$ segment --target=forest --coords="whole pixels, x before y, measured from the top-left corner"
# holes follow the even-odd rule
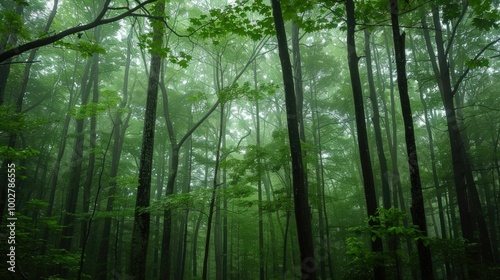
[[[406,279],[500,279],[500,97],[500,13],[500,0],[332,0],[132,0],[0,0],[0,279],[162,279],[171,280]]]

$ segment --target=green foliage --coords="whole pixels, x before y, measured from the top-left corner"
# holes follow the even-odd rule
[[[61,40],[54,42],[54,46],[56,46],[60,47],[64,49],[74,50],[75,51],[80,52],[81,56],[84,58],[92,57],[95,54],[106,54],[106,49],[105,49],[98,44],[95,40],[91,40],[87,41],[81,40],[76,43],[70,43],[66,41],[62,40]]]
[[[15,232],[16,264],[17,270],[22,269],[25,277],[32,280],[35,274],[41,271],[47,271],[48,267],[60,266],[75,272],[79,266],[79,262],[80,254],[67,252],[66,250],[57,249],[50,245],[44,243],[41,238],[43,230],[47,228],[50,235],[56,235],[62,230],[57,221],[58,217],[43,217],[39,212],[45,208],[47,204],[37,200],[32,200],[28,202],[29,207],[36,215],[26,213],[16,212]],[[10,245],[6,242],[0,242],[0,250],[7,252]],[[0,276],[1,279],[11,279],[11,275],[7,276],[3,274],[6,270],[9,273],[6,269],[2,269]],[[37,253],[43,245],[47,247],[44,255]]]
[[[16,34],[19,38],[29,40],[30,36],[29,32],[26,28],[23,23],[22,16],[18,14],[12,10],[5,10],[0,12],[0,22],[3,24],[0,24],[0,34]],[[11,45],[7,45],[6,48],[7,49],[15,47]],[[24,2],[23,0],[19,2]]]
[[[397,237],[401,239],[411,239],[415,240],[422,239],[427,247],[429,243],[429,239],[423,235],[423,234],[418,228],[418,226],[414,225],[407,227],[402,225],[403,220],[410,218],[408,214],[396,208],[392,208],[388,209],[378,208],[376,215],[369,218],[369,222],[374,223],[371,227],[372,240],[375,240],[375,238],[380,238],[385,239],[390,238]]]
[[[17,4],[15,5],[25,6],[25,7],[29,6],[29,5],[28,1],[22,0],[15,0],[13,1]]]
[[[483,31],[489,31],[492,29],[498,29],[500,25],[499,26],[500,16],[500,12],[494,3],[490,0],[470,0],[469,4],[473,11],[473,15],[472,24],[479,29]]]
[[[343,279],[372,279],[373,273],[373,268],[376,263],[380,263],[380,258],[375,254],[371,251],[366,249],[366,243],[355,237],[350,237],[346,239],[347,250],[346,254],[352,258],[348,264],[347,271]]]
[[[71,110],[70,115],[77,119],[81,119],[98,116],[101,113],[109,109],[116,108],[121,101],[121,99],[118,95],[118,92],[113,90],[102,90],[101,93],[103,101],[97,103],[91,102],[85,105],[81,105],[76,107]]]
[[[229,101],[244,98],[248,100],[253,101],[260,99],[268,95],[274,94],[277,88],[277,85],[270,83],[260,85],[258,89],[253,89],[249,82],[245,82],[241,85],[236,83],[222,90],[218,94],[218,98],[220,99],[221,103],[225,103]]]
[[[188,68],[189,64],[193,57],[190,55],[182,51],[176,52],[168,46],[162,46],[154,43],[153,38],[155,33],[149,32],[145,34],[139,35],[139,42],[138,44],[141,49],[146,50],[151,53],[155,52],[159,54],[163,58],[168,59],[169,62],[179,66],[182,68]]]
[[[403,226],[403,220],[409,219],[409,215],[396,208],[392,208],[388,209],[378,208],[376,215],[370,217],[367,222],[370,226],[364,226],[351,228],[350,231],[362,237],[348,237],[346,241],[347,247],[347,253],[351,258],[348,268],[348,275],[355,277],[349,279],[363,279],[370,278],[372,269],[376,265],[384,264],[385,266],[392,267],[400,266],[405,257],[405,253],[401,248],[397,248],[392,252],[375,253],[368,249],[366,238],[367,236],[373,241],[379,238],[385,241],[391,241],[396,243],[400,241],[412,241],[423,240],[424,246],[429,246],[431,239],[427,237],[414,225],[407,227]],[[412,264],[408,259],[406,265]]]
[[[251,186],[247,185],[234,185],[236,186],[231,186],[227,187],[222,190],[222,196],[226,199],[228,200],[233,199],[245,198],[250,196],[256,192],[255,188]]]
[[[449,2],[445,4],[443,11],[443,20],[446,21],[451,21],[456,19],[459,18],[462,12],[462,5],[458,3]]]
[[[2,105],[0,108],[0,131],[8,133],[16,133],[21,131],[26,128],[25,121],[25,115],[21,113],[16,113],[14,108],[10,106],[6,106]]]
[[[271,13],[271,7],[263,3],[263,0],[249,1],[238,0],[232,5],[227,5],[222,8],[218,8],[209,10],[208,14],[202,14],[196,17],[189,18],[191,24],[188,28],[189,33],[195,33],[202,38],[211,39],[214,45],[219,44],[220,40],[229,34],[236,34],[236,35],[250,38],[255,41],[263,38],[264,36],[274,34],[273,19]]]
[[[468,68],[473,69],[484,67],[489,67],[489,60],[486,58],[482,58],[478,59],[471,59],[466,61],[465,63]]]
[[[0,158],[15,160],[18,159],[27,159],[39,154],[41,152],[40,151],[30,147],[22,149],[16,149],[6,146],[0,146]]]

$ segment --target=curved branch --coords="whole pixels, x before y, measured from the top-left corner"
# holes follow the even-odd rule
[[[70,28],[51,36],[32,41],[0,53],[0,65],[5,61],[13,57],[21,54],[27,51],[44,46],[48,45],[64,38],[70,35],[74,34],[94,28],[98,26],[114,22],[122,19],[126,17],[134,14],[134,12],[142,8],[148,4],[155,2],[157,0],[146,0],[135,7],[121,14],[111,18],[103,19],[102,18],[106,13],[110,9],[106,5],[101,12],[95,20],[87,24],[74,27]],[[109,0],[105,3],[109,6]]]
[[[455,84],[452,91],[452,96],[454,96],[458,90],[459,87],[461,83],[471,69],[469,66],[459,78]],[[473,58],[473,61],[477,60],[489,47],[500,41],[500,37],[495,40],[491,42],[481,49],[477,55]]]

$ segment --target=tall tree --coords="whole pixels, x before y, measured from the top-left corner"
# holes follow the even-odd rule
[[[279,54],[285,91],[285,99],[289,140],[291,157],[293,174],[292,178],[295,215],[300,252],[301,267],[302,279],[316,280],[316,271],[318,264],[314,254],[313,240],[311,222],[311,217],[308,200],[308,191],[303,162],[302,153],[298,123],[297,106],[294,85],[294,79],[287,45],[287,41],[280,1],[276,0],[271,0],[273,14],[278,44]]]
[[[470,242],[474,242],[476,238],[473,230],[478,227],[480,248],[476,249],[468,250],[468,255],[474,259],[478,260],[482,257],[484,261],[491,262],[493,260],[489,235],[487,230],[478,195],[476,186],[469,163],[463,135],[460,129],[456,110],[454,102],[454,97],[458,90],[463,79],[471,69],[469,68],[461,75],[454,86],[452,86],[451,76],[448,56],[450,47],[454,41],[456,28],[460,21],[456,25],[446,48],[443,37],[441,23],[441,18],[438,5],[432,4],[432,15],[435,31],[435,40],[437,52],[437,67],[435,64],[433,67],[437,81],[441,91],[441,96],[446,114],[447,128],[450,144],[453,170],[455,186],[457,197],[460,220],[462,231],[462,236]],[[461,13],[462,18],[468,8],[468,4],[464,2]],[[486,47],[476,56],[475,60],[485,51]],[[434,56],[434,52],[428,51],[431,58]],[[431,49],[428,42],[426,48]],[[498,42],[500,38],[490,43]]]
[[[124,119],[122,111],[128,105],[129,95],[129,87],[128,89],[131,59],[131,53],[133,33],[133,27],[132,25],[127,38],[127,47],[125,65],[123,86],[122,87],[123,99],[120,104],[120,108],[116,113],[113,119],[113,145],[111,159],[110,181],[105,211],[109,212],[113,211],[115,199],[117,192],[117,179],[125,134],[131,114],[130,111]],[[97,259],[95,278],[101,280],[107,279],[108,263],[108,258],[110,245],[112,218],[107,216],[104,220]]]
[[[427,235],[427,228],[424,203],[421,184],[414,130],[413,119],[408,91],[408,86],[406,69],[405,40],[405,34],[400,34],[399,17],[399,8],[397,0],[389,0],[394,44],[398,86],[403,117],[407,154],[411,186],[412,207],[411,212],[413,223],[422,231],[424,235]],[[434,279],[433,273],[431,252],[429,247],[424,245],[423,239],[417,239],[417,248],[419,256],[421,275],[423,279]]]
[[[355,36],[356,19],[355,18],[355,5],[353,0],[346,0],[345,4],[346,8],[347,22],[347,48],[349,69],[355,110],[356,124],[356,129],[358,141],[358,148],[361,165],[366,204],[367,208],[368,217],[377,215],[377,199],[369,149],[366,123],[362,90],[358,64],[359,58],[356,51]],[[375,279],[385,279],[385,268],[383,264],[374,266],[374,275]],[[383,251],[382,239],[376,238],[371,244],[373,252],[380,253]],[[376,226],[376,224],[370,219],[370,226]]]
[[[380,114],[379,105],[377,99],[377,95],[373,76],[372,63],[370,43],[371,33],[367,28],[364,32],[365,38],[365,48],[366,64],[368,81],[369,85],[370,99],[373,111],[373,115],[372,120],[374,131],[377,150],[378,161],[379,160],[382,188],[383,207],[387,209],[391,207],[391,203],[389,183],[388,169],[382,139],[382,135],[380,121]]]
[[[82,174],[84,143],[85,140],[84,133],[86,114],[85,109],[82,109],[76,116],[76,123],[75,132],[76,136],[73,148],[70,165],[70,177],[66,199],[65,208],[65,212],[63,216],[63,226],[64,226],[59,243],[59,248],[70,252],[75,226],[76,211]],[[93,81],[97,78],[98,64],[97,54],[95,54],[86,61],[90,68],[90,72],[87,77],[85,72],[82,79],[81,102],[81,107],[86,108],[88,104]],[[65,275],[66,271],[62,269],[61,274]]]
[[[134,222],[132,234],[132,241],[129,268],[129,276],[139,280],[146,280],[146,264],[149,240],[150,218],[150,214],[148,208],[150,204],[150,196],[155,129],[159,80],[160,76],[161,56],[161,52],[163,44],[164,30],[164,23],[160,20],[154,18],[151,22],[153,35],[149,75],[147,92],[146,109],[145,111],[139,174],[139,183],[137,189],[136,200],[134,212]],[[161,0],[155,3],[153,10],[153,15],[162,19],[165,14],[165,2]]]

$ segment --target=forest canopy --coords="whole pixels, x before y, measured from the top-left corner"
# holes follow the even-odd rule
[[[428,1],[369,0],[365,1],[283,0],[189,1],[167,0],[1,0],[0,15],[0,279],[426,279],[496,279],[500,273],[500,117],[498,91],[500,84],[500,2],[496,0]]]

